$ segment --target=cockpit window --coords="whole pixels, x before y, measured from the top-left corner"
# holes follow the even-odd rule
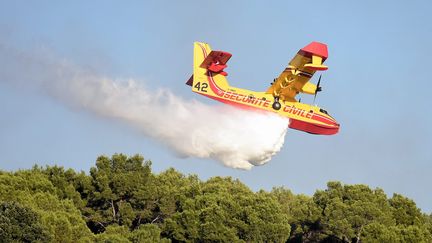
[[[321,112],[328,115],[328,112],[325,110],[320,108],[320,112]]]
[[[327,115],[333,119],[335,119],[329,114],[328,113],[326,110],[320,108],[320,112],[321,112]]]

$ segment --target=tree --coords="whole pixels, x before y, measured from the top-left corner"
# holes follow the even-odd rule
[[[388,202],[385,193],[380,189],[371,190],[370,188],[364,185],[343,185],[339,182],[329,182],[327,185],[328,189],[324,191],[317,191],[314,195],[314,201],[320,208],[322,213],[320,225],[321,223],[323,237],[332,238],[344,242],[357,242],[361,241],[364,228],[371,223],[379,223],[385,226],[394,226],[395,223],[392,217],[390,204]]]
[[[50,236],[48,232],[41,222],[39,215],[31,209],[20,204],[15,202],[0,202],[0,242],[46,242],[50,241]]]
[[[106,243],[128,243],[130,242],[129,237],[130,237],[130,233],[127,227],[123,226],[113,225],[109,225],[103,233],[97,235],[96,238],[95,242]]]
[[[120,154],[115,154],[110,158],[103,156],[99,157],[96,162],[96,167],[91,168],[90,172],[92,185],[94,189],[91,193],[87,195],[86,201],[88,202],[84,211],[88,224],[93,232],[98,233],[104,231],[106,226],[114,223],[120,225],[124,225],[131,227],[136,218],[138,223],[133,226],[136,227],[141,223],[141,218],[146,216],[145,210],[147,185],[151,180],[151,161],[144,162],[144,158],[138,155],[130,157]],[[136,213],[133,209],[138,209]]]
[[[144,224],[139,226],[136,230],[132,231],[129,238],[132,242],[137,243],[156,243],[154,242],[165,243],[170,242],[170,240],[163,238],[160,237],[161,231],[161,229],[157,226],[153,224]]]
[[[290,242],[300,242],[317,241],[318,239],[316,233],[318,229],[321,212],[318,206],[314,202],[311,197],[304,195],[295,195],[289,190],[285,188],[281,187],[277,187],[272,189],[271,194],[278,201],[281,206],[282,211],[286,216],[291,227]]]
[[[44,228],[49,232],[50,238],[54,241],[66,242],[89,241],[92,239],[92,235],[86,225],[80,212],[75,206],[72,200],[66,199],[59,199],[57,193],[56,189],[45,175],[40,171],[31,170],[33,171],[19,171],[15,173],[4,173],[0,175],[0,201],[16,202],[35,211],[40,217],[40,221]]]
[[[76,182],[80,180],[84,173],[79,174],[75,173],[75,171],[71,169],[66,170],[62,167],[56,166],[48,166],[44,169],[36,166],[31,170],[35,173],[41,173],[45,175],[55,188],[57,196],[61,199],[68,199],[72,200],[77,207],[81,209],[85,206],[85,201],[82,200],[80,192],[78,190],[78,186]],[[88,190],[92,190],[92,188],[88,188]]]
[[[228,178],[215,177],[210,179],[202,184],[200,190],[190,190],[194,192],[194,197],[189,197],[185,200],[179,201],[178,211],[171,217],[165,220],[163,228],[162,234],[169,238],[179,241],[207,241],[240,242],[244,241],[261,242],[265,241],[272,242],[284,242],[289,238],[290,228],[286,216],[282,214],[281,209],[277,201],[268,193],[262,192],[256,194],[239,181]]]
[[[0,241],[46,242],[167,242],[171,240],[177,242],[432,242],[432,216],[423,214],[414,201],[396,193],[389,200],[381,188],[372,189],[365,185],[344,185],[339,182],[328,182],[326,190],[317,190],[313,197],[293,194],[289,189],[278,187],[269,192],[262,190],[254,192],[238,180],[227,177],[214,177],[202,182],[196,175],[185,175],[171,168],[158,174],[151,173],[151,162],[138,155],[130,157],[120,154],[116,154],[111,157],[101,156],[88,174],[56,166],[39,167],[35,166],[30,170],[20,170],[12,173],[0,171]]]
[[[393,216],[397,224],[401,224],[406,226],[424,224],[424,218],[419,208],[417,208],[415,202],[399,194],[393,194],[393,198],[389,199],[390,206],[391,204]]]

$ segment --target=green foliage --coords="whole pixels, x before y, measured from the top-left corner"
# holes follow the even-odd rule
[[[424,219],[422,214],[419,208],[416,207],[415,202],[403,196],[395,193],[391,199],[389,199],[389,202],[392,207],[393,218],[395,219],[397,224],[401,224],[407,226],[411,225],[415,225],[424,223]]]
[[[161,238],[160,236],[161,232],[161,229],[157,226],[153,224],[143,224],[145,225],[140,225],[138,229],[134,230],[130,235],[129,238],[132,242],[137,243],[153,243],[157,242],[164,243],[170,242],[170,240],[165,238]]]
[[[36,166],[29,170],[21,170],[13,173],[0,171],[0,242],[171,242],[268,242],[432,242],[432,216],[423,214],[412,200],[398,194],[390,198],[380,189],[372,189],[365,185],[344,185],[339,182],[328,182],[326,190],[319,190],[312,196],[296,195],[286,188],[273,188],[271,192],[262,191],[254,192],[238,180],[227,177],[214,177],[202,182],[196,175],[186,176],[171,168],[159,174],[151,173],[151,162],[138,155],[129,157],[119,153],[110,157],[100,156],[88,174],[57,166],[40,167]]]
[[[121,154],[116,154],[110,158],[103,156],[99,157],[96,162],[96,167],[91,168],[90,173],[90,182],[92,190],[88,193],[82,193],[81,195],[87,203],[86,207],[83,210],[92,231],[96,233],[103,232],[107,226],[113,223],[130,227],[136,227],[141,223],[142,219],[147,217],[150,213],[147,208],[146,197],[150,196],[148,184],[152,181],[151,166],[150,162],[143,162],[143,158],[137,155],[129,158]],[[135,219],[138,223],[134,224]]]
[[[18,203],[12,202],[0,202],[0,242],[46,242],[50,241],[50,236],[44,226],[41,222],[39,215],[31,209],[23,206]]]
[[[315,233],[319,224],[321,213],[320,209],[314,202],[311,197],[304,195],[294,195],[290,190],[280,187],[272,189],[271,193],[281,205],[282,211],[286,216],[291,227],[291,241],[303,241],[308,240],[317,241]]]
[[[381,189],[372,190],[368,187],[364,185],[348,185],[344,186],[338,182],[329,182],[327,191],[317,191],[314,196],[314,201],[320,208],[322,212],[321,223],[324,233],[342,241],[350,241],[353,239],[360,241],[363,229],[368,224],[375,222],[388,226],[394,225],[394,220],[391,213],[391,208],[384,193]]]
[[[45,175],[37,167],[30,171],[19,171],[15,173],[4,173],[0,174],[0,201],[11,202],[16,202],[35,211],[39,215],[42,226],[49,232],[50,238],[53,242],[66,242],[87,241],[91,240],[93,236],[87,227],[81,213],[71,200],[67,199],[59,199],[56,188]]]
[[[96,236],[96,242],[113,243],[127,243],[131,241],[128,239],[129,233],[130,235],[128,228],[123,226],[113,225],[107,226],[105,232],[101,233]]]

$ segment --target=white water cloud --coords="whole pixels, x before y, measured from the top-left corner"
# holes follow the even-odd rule
[[[249,169],[256,165],[261,165],[269,161],[282,147],[287,129],[288,120],[271,113],[261,113],[237,109],[226,105],[208,105],[195,100],[186,100],[165,89],[149,90],[139,82],[132,79],[121,80],[104,77],[94,72],[76,65],[66,60],[57,58],[45,51],[31,52],[23,52],[0,44],[0,81],[5,82],[35,87],[67,105],[72,108],[85,110],[101,117],[114,118],[136,129],[143,134],[161,142],[181,156],[186,157],[210,158],[216,160],[229,167],[243,169]]]

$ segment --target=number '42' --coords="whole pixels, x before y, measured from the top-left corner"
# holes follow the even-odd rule
[[[195,87],[198,91],[207,92],[208,84],[206,83],[197,82],[194,86],[194,89]]]

